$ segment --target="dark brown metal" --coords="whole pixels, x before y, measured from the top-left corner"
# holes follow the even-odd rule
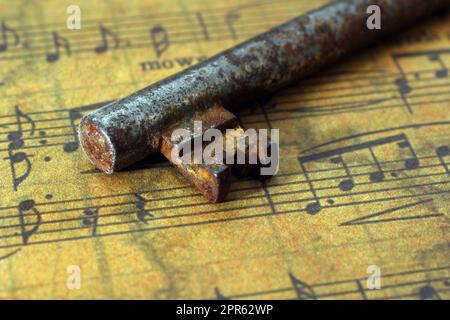
[[[301,16],[211,58],[202,63],[112,103],[84,117],[81,122],[79,131],[81,144],[89,158],[98,168],[107,173],[123,168],[154,152],[161,151],[170,159],[168,152],[174,146],[170,139],[170,130],[200,118],[209,119],[210,127],[236,127],[235,117],[221,118],[227,114],[219,105],[228,108],[239,108],[252,99],[272,92],[292,82],[305,76],[353,51],[361,48],[421,18],[450,5],[450,0],[349,0],[345,1],[334,1],[319,9]],[[229,185],[229,170],[222,167],[209,168],[204,165],[201,171],[194,168],[179,167],[182,173],[213,202],[222,200]],[[366,11],[369,5],[378,5],[381,10],[381,30],[369,30],[366,25],[368,15]],[[207,172],[203,176],[195,172]]]

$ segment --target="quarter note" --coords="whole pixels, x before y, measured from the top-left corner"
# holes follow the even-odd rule
[[[110,47],[108,38],[112,40],[113,44],[112,48],[117,49],[119,46],[119,40],[116,34],[111,31],[103,26],[104,25],[100,25],[99,30],[100,28],[101,40],[101,44],[95,48],[95,52],[98,54],[104,53],[104,52],[108,51]]]
[[[52,32],[53,42],[55,50],[56,51],[52,53],[48,53],[46,57],[47,62],[54,62],[58,60],[59,60],[61,52],[61,48],[65,50],[67,56],[71,56],[71,50],[70,45],[68,40],[60,36],[59,35],[56,31]]]

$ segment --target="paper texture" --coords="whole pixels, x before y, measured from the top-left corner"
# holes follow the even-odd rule
[[[323,5],[326,1],[129,1],[76,1],[81,13],[81,30],[68,30],[67,21],[74,11],[66,12],[73,1],[0,1],[0,298],[106,299],[110,298],[167,299],[271,299],[378,299],[387,298],[422,299],[449,299],[449,268],[450,98],[448,70],[450,63],[450,17],[444,14],[355,55],[257,105],[242,111],[239,117],[246,128],[280,128],[281,155],[279,175],[263,183],[249,179],[235,181],[226,202],[210,205],[158,154],[110,177],[94,169],[78,145],[76,126],[81,116],[110,101],[120,98],[298,15]]]

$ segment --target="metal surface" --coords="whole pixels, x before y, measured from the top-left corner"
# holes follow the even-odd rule
[[[421,18],[450,5],[449,0],[352,0],[350,1],[335,1],[317,10],[301,16],[222,53],[198,65],[137,92],[100,109],[82,119],[79,132],[81,144],[89,158],[98,168],[107,173],[123,168],[161,149],[168,151],[171,147],[163,137],[171,137],[168,128],[184,127],[187,123],[208,115],[210,127],[235,127],[234,121],[223,121],[221,108],[217,108],[217,113],[206,111],[223,104],[227,109],[239,108],[252,99],[272,92],[292,82],[305,76],[355,50],[363,47]],[[211,195],[212,191],[205,191],[205,184],[195,182],[201,178],[193,170],[188,176],[185,170],[181,170],[212,202],[221,201],[224,196],[220,190],[228,188],[230,179],[216,173],[209,175],[207,179],[212,179],[208,186],[217,185],[216,196]],[[381,30],[369,30],[366,25],[368,6],[376,4],[381,8]],[[218,170],[223,173],[230,170]]]

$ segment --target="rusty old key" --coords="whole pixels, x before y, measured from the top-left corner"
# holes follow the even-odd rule
[[[238,133],[243,131],[236,118],[228,109],[245,107],[252,99],[269,94],[293,81],[303,77],[355,50],[359,49],[418,20],[450,5],[450,0],[346,0],[336,1],[303,15],[217,55],[195,66],[125,97],[89,114],[81,120],[79,129],[80,141],[89,159],[102,171],[110,173],[125,167],[158,150],[173,162],[172,151],[179,146],[180,141],[172,140],[172,132],[178,128],[184,128],[193,134],[194,121],[202,121],[203,129],[216,128],[223,131],[230,128],[236,128]],[[222,201],[229,190],[232,167],[240,174],[256,172],[247,166],[231,166],[226,164],[186,163],[176,163],[177,169],[212,202]],[[380,29],[367,27],[368,7],[377,5],[381,13]],[[250,148],[250,152],[258,152]]]

